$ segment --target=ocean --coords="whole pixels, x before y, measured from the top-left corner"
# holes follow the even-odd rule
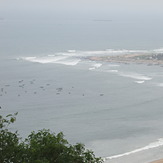
[[[163,53],[162,44],[163,40],[162,35],[163,24],[159,21],[123,20],[87,20],[83,19],[63,20],[18,20],[17,19],[0,20],[0,98],[1,114],[6,115],[6,114],[18,112],[17,120],[10,130],[18,130],[21,137],[25,138],[31,131],[45,128],[53,131],[57,133],[62,131],[71,144],[78,142],[84,143],[86,147],[93,150],[97,156],[100,156],[110,163],[146,163],[157,159],[162,158],[163,140],[163,121],[162,117],[163,113],[162,107],[163,89],[163,66],[157,65],[110,63],[98,61],[91,61],[86,57],[91,56],[103,56],[139,53]]]

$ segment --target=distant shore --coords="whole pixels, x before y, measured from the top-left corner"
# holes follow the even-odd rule
[[[155,65],[159,65],[163,66],[163,54],[162,53],[158,54],[128,54],[124,55],[110,56],[92,56],[87,58],[93,61],[101,61],[113,63],[121,63],[128,64],[133,63],[140,64]]]

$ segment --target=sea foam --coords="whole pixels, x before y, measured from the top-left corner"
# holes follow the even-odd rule
[[[90,51],[71,50],[67,50],[66,52],[62,52],[56,53],[57,55],[72,56],[76,56],[80,57],[79,56],[83,57],[90,56],[97,56],[116,55],[135,53],[148,53],[148,51],[146,50],[135,50],[119,49],[108,49],[104,50]]]
[[[141,148],[136,149],[132,151],[121,154],[111,156],[107,157],[106,156],[103,160],[105,161],[110,159],[114,159],[125,156],[133,154],[139,152],[146,150],[153,149],[151,148],[156,148],[162,146],[163,146],[163,138],[158,139],[156,142],[153,142],[146,146]]]
[[[113,70],[107,70],[107,72],[117,73],[119,71],[115,69],[116,70],[111,69]]]
[[[163,48],[159,48],[161,49],[154,49],[153,52],[159,53],[163,53]]]
[[[101,67],[103,65],[100,63],[95,63],[97,64],[92,64],[94,65],[90,68],[89,69],[89,70],[93,70]]]
[[[45,57],[23,57],[20,59],[25,60],[30,62],[41,63],[41,64],[54,63],[68,65],[69,65],[73,66],[78,64],[80,61],[81,60],[77,58],[73,58],[68,56],[64,56],[62,55],[60,56],[56,55],[58,56],[54,55],[49,55]]]
[[[145,82],[144,80],[140,81],[135,81],[135,83],[141,84]]]
[[[136,79],[141,80],[150,80],[153,78],[146,76],[144,76],[144,75],[132,72],[120,72],[119,75],[125,77]]]

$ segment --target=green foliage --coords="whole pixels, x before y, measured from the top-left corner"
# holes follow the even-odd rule
[[[20,142],[20,137],[19,139],[17,131],[15,132],[11,132],[8,130],[8,126],[12,123],[14,123],[16,119],[15,116],[18,114],[16,113],[13,115],[10,114],[5,117],[7,118],[3,118],[0,114],[0,163],[7,163],[14,162],[21,163],[21,161],[20,156],[21,156],[23,151],[23,147],[21,143]]]
[[[57,134],[54,133],[49,130],[44,129],[37,132],[33,132],[24,140],[26,141],[21,141],[21,138],[18,137],[18,133],[9,131],[8,127],[10,124],[15,122],[17,113],[13,114],[15,115],[10,114],[8,115],[4,118],[0,115],[0,163],[101,163],[103,162],[101,158],[96,158],[93,152],[89,150],[86,150],[83,144],[78,143],[74,145],[69,144],[67,140],[64,137],[63,133],[61,132]]]
[[[7,115],[6,118],[3,118],[0,114],[0,129],[6,129],[10,124],[15,122],[16,121],[16,117],[15,116],[19,113],[14,113],[14,115],[10,114]],[[10,119],[5,119],[8,118]]]

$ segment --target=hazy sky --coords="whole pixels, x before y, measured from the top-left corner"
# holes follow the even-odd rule
[[[0,0],[0,17],[26,17],[31,16],[36,17],[47,16],[68,17],[105,17],[120,16],[124,15],[142,17],[140,16],[148,17],[152,16],[157,17],[162,17],[163,15],[163,9],[162,11],[163,1],[161,0]]]

